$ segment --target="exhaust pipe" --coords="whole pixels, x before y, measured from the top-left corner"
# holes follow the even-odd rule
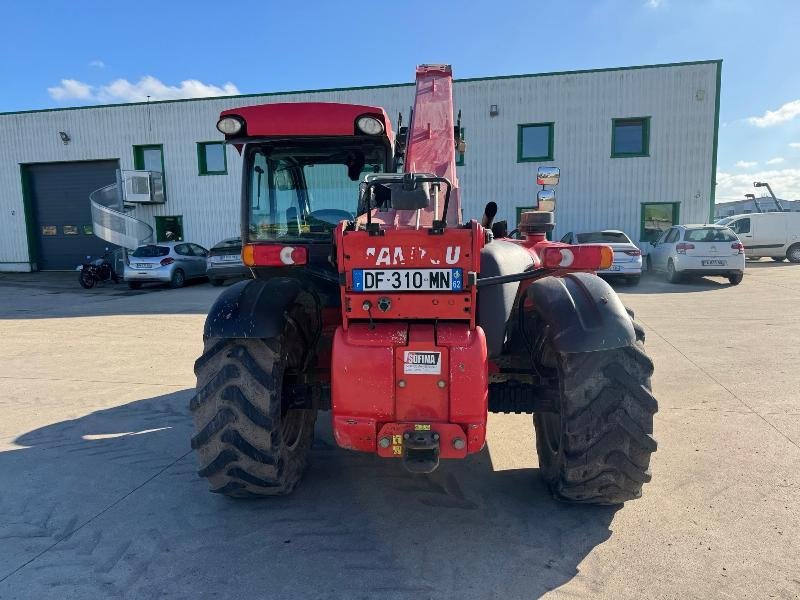
[[[496,203],[490,200],[485,206],[484,213],[481,220],[481,225],[485,228],[490,228],[492,224],[497,213],[498,208]]]

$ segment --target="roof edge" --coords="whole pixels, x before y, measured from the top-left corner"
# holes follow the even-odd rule
[[[365,90],[415,86],[413,82],[407,83],[383,84],[348,87],[294,90],[208,97],[121,103],[23,110],[17,111],[0,112],[0,116],[39,113],[110,108],[131,106],[154,105],[176,103],[277,96],[308,93],[317,93]],[[554,76],[611,72],[620,71],[678,67],[711,64],[721,64],[723,59],[692,61],[589,69],[481,77],[454,79],[454,83],[467,83],[472,82]]]

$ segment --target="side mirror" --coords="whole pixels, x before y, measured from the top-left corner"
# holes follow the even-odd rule
[[[537,172],[537,185],[547,185],[554,186],[559,183],[560,175],[560,169],[557,167],[551,167],[539,166]]]
[[[537,211],[548,212],[553,212],[555,209],[555,194],[554,190],[540,190],[537,194]]]

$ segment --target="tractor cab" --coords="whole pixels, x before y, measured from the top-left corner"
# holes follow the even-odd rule
[[[237,108],[222,113],[217,129],[226,134],[226,141],[235,145],[243,156],[242,205],[241,215],[244,263],[260,277],[278,276],[286,267],[305,265],[302,273],[292,273],[337,287],[337,272],[330,261],[332,233],[340,223],[355,220],[358,210],[359,186],[367,174],[392,170],[393,164],[392,146],[394,140],[389,120],[383,110],[375,107],[329,103],[287,103]],[[330,294],[339,297],[333,288]]]

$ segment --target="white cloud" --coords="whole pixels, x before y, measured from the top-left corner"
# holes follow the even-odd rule
[[[664,0],[646,0],[648,1],[644,4],[648,7],[655,9],[659,8],[662,4]]]
[[[107,66],[106,65],[103,61],[98,59],[94,59],[88,63],[89,66],[94,68],[103,69]]]
[[[150,100],[162,100],[237,95],[241,93],[233,83],[227,82],[221,87],[196,80],[182,80],[179,85],[172,86],[165,84],[153,76],[144,76],[136,84],[124,79],[117,79],[106,85],[94,86],[72,79],[61,80],[60,85],[47,89],[53,99],[61,101],[77,99],[108,103],[121,103],[146,101],[149,95]]]
[[[792,142],[788,144],[790,147],[796,149],[800,149],[800,142]]]
[[[785,199],[800,199],[800,169],[774,169],[754,173],[738,174],[723,172],[717,172],[717,184],[715,197],[717,202],[744,199],[744,193],[755,193],[759,196],[759,191],[753,187],[753,182],[758,181],[768,182],[778,197]]]
[[[760,117],[753,117],[747,118],[748,122],[758,127],[768,127],[789,121],[800,115],[800,99],[788,102],[774,111],[767,111]]]
[[[768,165],[772,165],[779,164],[784,162],[784,158],[782,157],[776,157],[766,161],[767,166]]]
[[[735,165],[736,167],[741,168],[750,168],[756,166],[758,163],[755,161],[749,161],[739,160]]]
[[[72,79],[62,79],[58,86],[48,88],[48,92],[53,99],[58,100],[65,100],[76,99],[87,100],[92,99],[92,87],[79,81]]]

